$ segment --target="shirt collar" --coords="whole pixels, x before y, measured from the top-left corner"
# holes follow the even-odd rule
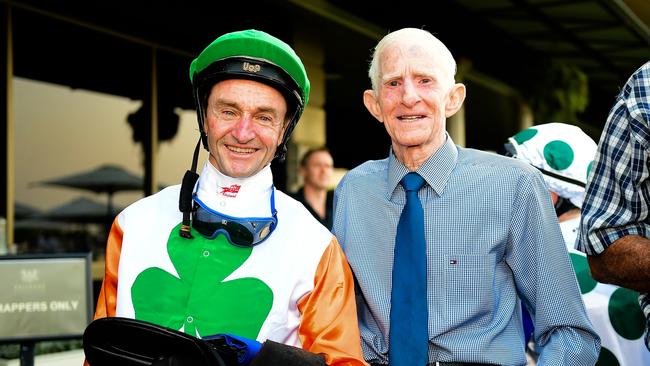
[[[442,194],[452,172],[456,165],[458,156],[458,150],[450,136],[447,134],[444,144],[415,171],[422,176],[428,184],[438,195]],[[400,181],[409,171],[396,157],[391,149],[389,157],[387,196],[389,200]]]
[[[212,209],[231,216],[240,217],[265,217],[271,215],[270,203],[271,190],[273,186],[273,179],[270,164],[253,176],[245,178],[235,178],[227,176],[216,169],[208,160],[202,170],[195,191],[200,200]]]

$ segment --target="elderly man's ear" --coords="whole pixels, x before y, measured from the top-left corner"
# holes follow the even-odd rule
[[[383,122],[381,112],[378,101],[374,92],[372,89],[364,90],[363,97],[363,102],[367,109],[379,122]]]
[[[448,118],[454,115],[461,107],[466,95],[465,85],[460,83],[456,83],[451,87],[447,97],[447,102],[445,106],[445,116]]]

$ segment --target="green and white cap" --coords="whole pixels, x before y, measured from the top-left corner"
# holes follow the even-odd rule
[[[508,139],[512,155],[536,167],[541,171],[550,191],[557,193],[561,197],[566,198],[577,207],[581,207],[583,203],[587,178],[591,169],[597,148],[597,144],[578,127],[570,124],[553,122],[534,126],[518,133]]]
[[[207,100],[214,85],[221,81],[231,79],[245,79],[264,83],[276,89],[284,96],[287,106],[287,122],[281,142],[277,148],[275,157],[282,161],[287,151],[286,145],[309,100],[310,84],[303,63],[291,47],[279,39],[261,31],[250,29],[223,34],[206,47],[190,65],[189,72],[197,113],[197,119],[203,145],[205,149],[209,149],[204,123]],[[191,167],[184,176],[179,197],[179,209],[183,215],[182,224],[179,230],[180,236],[186,239],[192,238],[190,227],[190,215],[193,210],[193,200],[192,193],[198,177],[196,171],[200,146],[200,142],[196,143]]]
[[[309,100],[310,84],[305,68],[301,60],[292,48],[281,40],[262,31],[251,29],[223,34],[206,47],[191,64],[189,72],[197,109],[197,115],[204,146],[207,150],[207,139],[203,130],[203,125],[207,100],[212,86],[220,81],[228,79],[246,79],[261,82],[273,87],[282,93],[287,103],[287,113],[289,120],[282,142],[275,155],[282,158],[286,151],[286,143]]]

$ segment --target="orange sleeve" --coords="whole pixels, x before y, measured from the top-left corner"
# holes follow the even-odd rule
[[[346,258],[334,236],[322,256],[315,275],[313,291],[302,298],[297,305],[301,313],[301,320],[298,332],[303,348],[313,353],[324,354],[327,365],[367,365],[363,358],[361,349],[360,336],[357,319],[353,277]]]
[[[97,303],[94,319],[109,317],[114,317],[116,313],[117,283],[118,281],[118,270],[122,244],[123,232],[116,217],[112,225],[107,242],[105,262],[105,272]],[[90,366],[88,362],[84,359],[84,366]]]
[[[122,244],[123,233],[116,217],[113,223],[109,235],[106,248],[105,268],[105,272],[97,303],[94,319],[106,317],[114,317],[116,313],[117,283],[118,283],[118,270]]]

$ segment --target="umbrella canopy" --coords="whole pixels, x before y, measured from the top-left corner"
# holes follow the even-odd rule
[[[54,231],[59,232],[67,230],[75,224],[71,223],[65,223],[52,221],[45,218],[31,218],[25,219],[16,220],[13,227],[17,230],[37,230]]]
[[[74,188],[92,191],[98,193],[107,193],[111,194],[120,191],[135,191],[143,189],[143,178],[136,175],[116,165],[104,165],[92,170],[41,182],[40,184]]]
[[[60,206],[54,208],[39,216],[54,221],[83,223],[105,223],[113,218],[120,210],[116,209],[111,212],[107,212],[107,208],[104,205],[84,197],[81,197],[73,200]]]
[[[16,220],[30,218],[38,215],[40,212],[39,210],[31,206],[19,202],[15,202],[14,205],[14,216]]]
[[[113,193],[120,191],[143,191],[143,179],[121,167],[115,165],[107,164],[93,170],[49,180],[39,183],[42,185],[48,185],[80,189],[100,193],[108,193],[108,207],[104,209],[105,217],[113,217]]]

